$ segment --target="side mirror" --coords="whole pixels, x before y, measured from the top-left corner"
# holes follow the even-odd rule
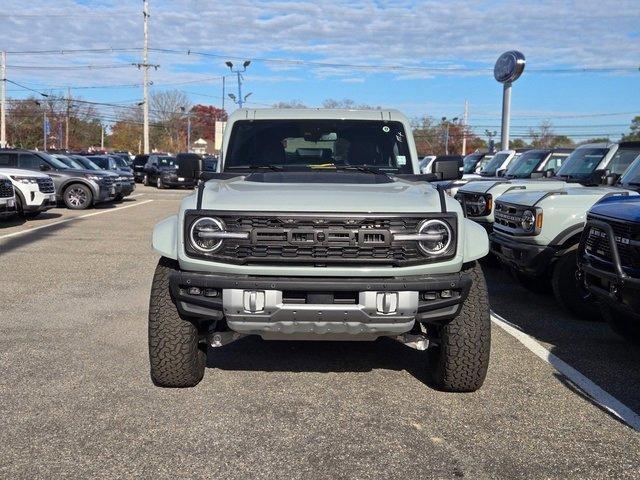
[[[597,185],[602,184],[604,183],[606,178],[610,173],[610,171],[605,169],[598,169],[593,172],[590,179],[590,183],[593,185]]]
[[[551,178],[555,176],[555,170],[551,168],[552,169],[549,169],[544,172],[544,176],[547,178]]]
[[[498,177],[504,177],[506,173],[506,169],[500,169],[502,170],[497,170],[496,175]]]
[[[463,162],[462,157],[443,157],[441,158],[436,158],[432,164],[432,173],[436,176],[438,181],[456,180],[461,179],[463,175]]]
[[[620,177],[620,175],[613,173],[609,173],[609,174],[605,176],[604,182],[606,186],[615,186],[618,181]]]
[[[39,168],[42,171],[50,171],[51,169],[51,167],[47,164],[41,164]]]

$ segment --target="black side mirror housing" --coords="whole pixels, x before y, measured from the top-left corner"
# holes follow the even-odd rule
[[[450,156],[440,156],[435,159],[432,164],[432,174],[437,177],[437,181],[448,181],[461,179],[463,175],[463,156],[448,155]]]
[[[547,178],[551,178],[555,176],[555,172],[556,173],[554,169],[549,169],[544,172],[544,176]]]
[[[602,184],[606,182],[606,178],[610,173],[610,171],[605,169],[598,169],[593,172],[590,179],[590,184],[594,185],[598,185]]]
[[[51,167],[47,164],[41,164],[40,166],[40,170],[43,171],[50,171],[51,169]]]
[[[607,186],[615,186],[618,181],[620,177],[620,175],[614,173],[610,173],[604,177],[604,184]]]

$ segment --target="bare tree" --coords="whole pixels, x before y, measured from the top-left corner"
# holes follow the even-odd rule
[[[153,93],[150,97],[150,110],[152,119],[155,124],[152,128],[151,136],[156,148],[174,152],[184,148],[184,139],[186,128],[186,115],[191,109],[191,104],[187,96],[182,92],[178,90],[169,90]]]
[[[307,106],[300,100],[291,100],[289,101],[282,101],[278,102],[273,105],[273,108],[279,108],[283,109],[292,108],[307,108]]]

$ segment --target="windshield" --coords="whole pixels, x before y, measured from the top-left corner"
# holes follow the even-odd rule
[[[624,186],[629,185],[637,187],[640,186],[640,157],[638,157],[627,170],[623,176],[621,177],[619,182]]]
[[[393,122],[354,120],[261,120],[235,122],[233,129],[225,162],[225,169],[272,167],[282,169],[295,168],[300,169],[365,167],[392,173],[413,173],[412,161],[409,151],[406,133],[401,123]]]
[[[463,170],[465,174],[474,173],[478,163],[482,158],[485,155],[481,153],[475,153],[465,156],[463,162],[463,166],[464,164]]]
[[[557,173],[558,176],[567,176],[571,178],[585,178],[590,176],[595,170],[608,151],[608,148],[592,148],[580,148],[574,151],[567,159]]]
[[[177,161],[176,157],[168,156],[159,156],[158,159],[158,165],[161,167],[168,167],[177,166]]]
[[[130,165],[120,156],[114,156],[110,157],[113,158],[117,166],[121,168],[123,167],[127,167]]]
[[[90,156],[92,157],[88,157],[88,159],[95,163],[101,169],[110,169],[111,167],[110,157],[96,156]]]
[[[640,154],[640,147],[633,148],[619,148],[605,168],[612,173],[620,175],[624,174],[627,169]]]
[[[102,170],[99,166],[89,159],[85,157],[75,155],[71,157],[84,166],[82,167],[91,170]]]
[[[51,166],[56,169],[69,169],[70,167],[60,160],[47,153],[43,152],[37,152],[37,156],[38,155],[42,158],[46,159]]]
[[[69,157],[62,155],[55,155],[55,158],[61,161],[66,164],[69,168],[80,169],[84,169],[85,167],[81,164],[75,160]]]
[[[480,174],[484,176],[495,176],[498,169],[510,155],[510,153],[497,153],[481,170]]]
[[[549,151],[530,151],[523,154],[511,164],[506,173],[506,177],[513,178],[528,178],[535,171],[548,155]]]

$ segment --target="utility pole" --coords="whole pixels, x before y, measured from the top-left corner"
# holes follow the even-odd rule
[[[101,150],[104,151],[104,126],[101,122]]]
[[[48,121],[46,113],[46,106],[44,106],[43,109],[43,149],[46,153],[47,149],[47,137],[49,128]]]
[[[223,76],[222,79],[222,110],[226,109],[225,108],[225,103],[226,91],[225,93],[226,87],[226,76]]]
[[[148,23],[149,11],[148,0],[143,0],[144,39],[143,56],[143,63],[142,68],[144,69],[143,82],[143,131],[144,153],[149,154],[150,152],[149,137],[149,118],[148,87],[149,75],[148,71],[149,67],[148,62]]]
[[[237,75],[238,94],[237,98],[234,94],[229,94],[229,96],[234,102],[238,104],[239,108],[243,108],[243,104],[245,103],[247,98],[252,94],[250,93],[243,97],[242,94],[242,79],[243,81],[242,73],[246,71],[247,67],[250,65],[251,61],[247,60],[243,61],[242,70],[238,69],[234,70],[233,67],[233,63],[229,61],[225,62],[225,63],[230,69],[232,73],[236,73]]]
[[[468,100],[465,100],[464,106],[464,110],[462,130],[462,151],[461,153],[464,157],[466,154],[466,132],[468,120]]]
[[[70,108],[71,100],[70,87],[68,87],[67,90],[67,105],[65,127],[65,150],[69,151],[69,126]]]
[[[454,122],[458,121],[458,117],[454,117],[452,120],[448,120],[447,117],[442,117],[442,121],[445,127],[445,155],[449,155],[449,130],[451,123],[456,123]]]
[[[7,144],[6,139],[6,74],[6,52],[2,50],[1,57],[1,84],[0,86],[2,90],[0,94],[0,148],[6,148]]]

